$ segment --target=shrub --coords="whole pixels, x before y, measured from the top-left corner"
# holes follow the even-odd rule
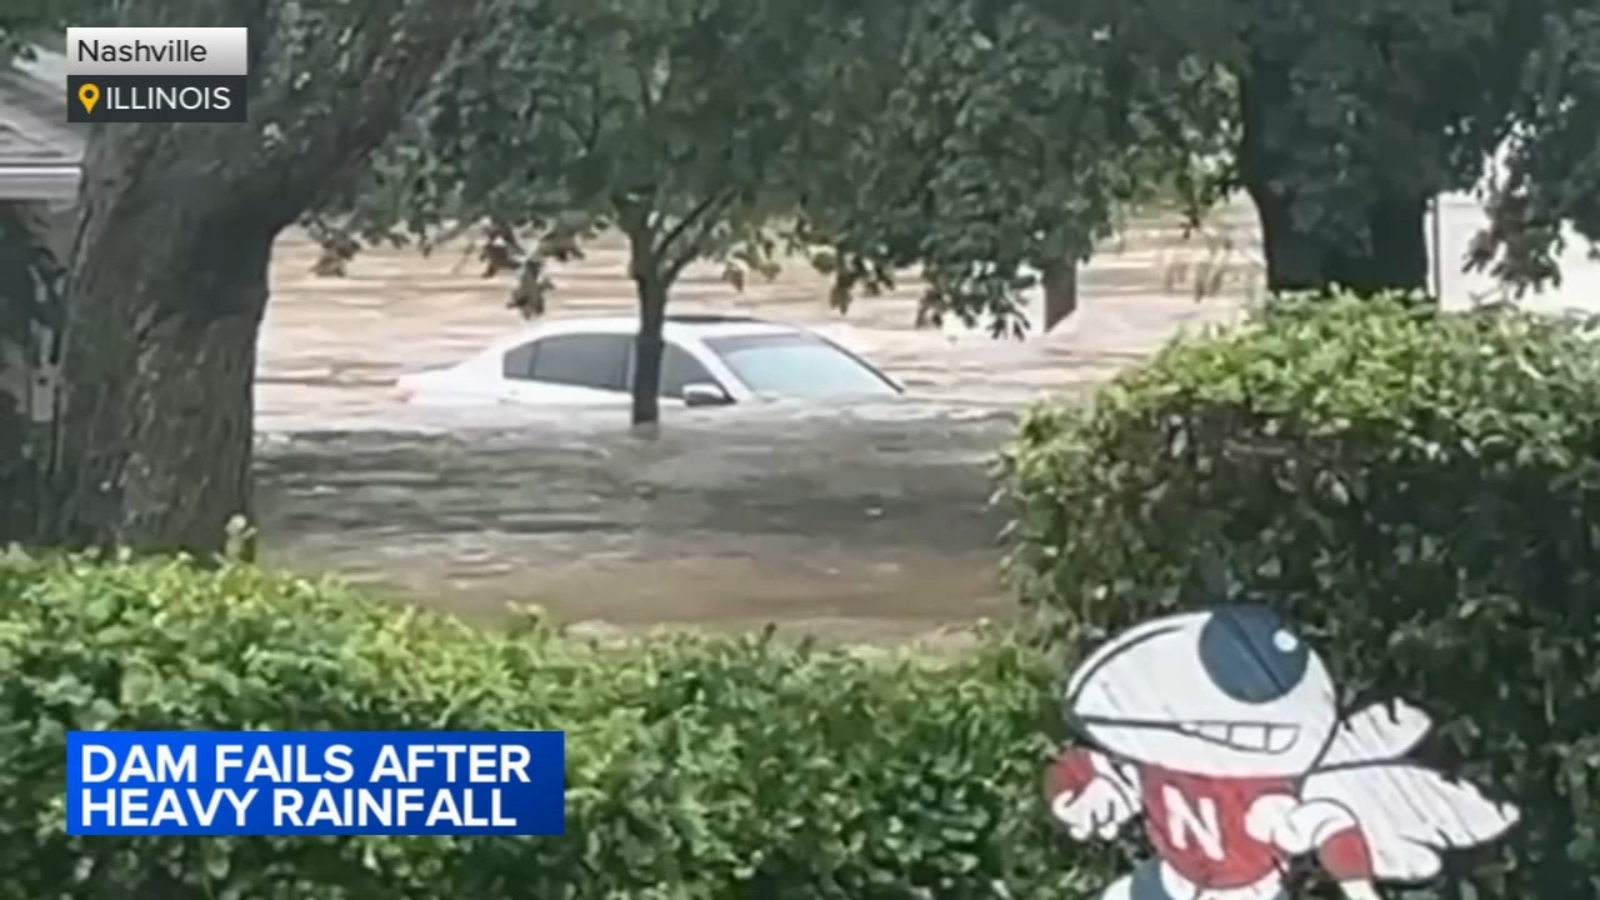
[[[1051,837],[1037,792],[1055,677],[1032,652],[997,638],[973,656],[934,664],[910,656],[874,659],[756,637],[717,639],[670,635],[610,650],[567,640],[535,620],[508,634],[481,633],[442,617],[393,610],[338,588],[234,565],[203,572],[180,562],[113,565],[11,559],[0,564],[0,898],[184,898],[584,900],[598,898],[811,900],[1075,896],[1097,874],[1094,861]],[[123,839],[66,837],[62,816],[65,730],[108,729],[560,729],[568,734],[568,832],[560,838],[294,838]]]
[[[1502,864],[1482,882],[1500,897],[1593,896],[1600,855],[1600,360],[1580,324],[1497,310],[1455,316],[1398,302],[1342,300],[1278,305],[1242,329],[1179,342],[1108,388],[1088,410],[1042,409],[1029,416],[1004,459],[1004,492],[1015,505],[1011,566],[1025,599],[1053,638],[1084,640],[1187,603],[1173,590],[1205,544],[1219,552],[1240,579],[1305,626],[1344,688],[1361,697],[1403,696],[1427,707],[1438,723],[1429,751],[1437,761],[1518,800],[1525,819],[1502,849]]]

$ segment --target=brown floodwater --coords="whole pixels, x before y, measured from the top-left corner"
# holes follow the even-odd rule
[[[869,357],[909,386],[911,400],[850,410],[772,408],[669,412],[658,437],[636,437],[618,411],[558,413],[501,407],[454,412],[396,406],[387,392],[397,374],[458,361],[521,323],[506,306],[507,279],[485,279],[461,247],[426,256],[396,249],[359,256],[343,279],[313,276],[314,247],[291,235],[279,245],[259,370],[260,522],[268,562],[307,572],[334,572],[396,595],[491,620],[511,602],[541,604],[566,621],[597,621],[628,629],[666,623],[742,628],[771,622],[856,640],[897,638],[1009,612],[995,537],[1004,512],[990,508],[988,468],[1020,409],[1040,397],[1074,397],[1150,352],[1181,329],[1235,318],[1256,266],[1233,244],[1249,218],[1236,211],[1209,237],[1184,240],[1164,222],[1146,223],[1106,247],[1082,277],[1083,310],[1054,334],[996,342],[980,332],[914,329],[915,284],[886,297],[864,298],[845,316],[826,309],[826,283],[800,266],[736,292],[709,266],[690,271],[672,296],[676,310],[739,310],[810,325]],[[602,241],[585,259],[557,270],[553,316],[626,313],[632,304],[620,246]],[[1228,276],[1220,292],[1197,302],[1191,284],[1213,268]]]

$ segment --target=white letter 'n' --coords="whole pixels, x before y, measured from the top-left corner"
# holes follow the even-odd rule
[[[1203,797],[1197,799],[1198,811],[1190,804],[1189,799],[1171,785],[1165,785],[1162,792],[1163,805],[1166,809],[1169,840],[1176,849],[1189,849],[1191,837],[1205,856],[1220,862],[1224,857],[1221,832],[1218,822],[1217,804],[1213,798]]]

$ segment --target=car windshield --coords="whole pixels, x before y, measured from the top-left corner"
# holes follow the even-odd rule
[[[774,334],[748,335],[705,339],[706,345],[717,354],[732,372],[754,392],[792,398],[819,399],[848,396],[897,394],[898,390],[881,374],[851,354],[819,336],[800,332]]]

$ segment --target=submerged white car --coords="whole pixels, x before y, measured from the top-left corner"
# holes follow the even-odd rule
[[[660,391],[664,404],[694,407],[717,406],[763,399],[833,400],[856,398],[884,398],[902,394],[903,388],[883,372],[827,338],[803,328],[746,317],[719,315],[679,315],[666,317]],[[400,377],[395,387],[398,398],[420,404],[505,403],[584,406],[628,403],[633,372],[638,321],[632,317],[563,319],[546,321],[499,342],[458,365]]]

